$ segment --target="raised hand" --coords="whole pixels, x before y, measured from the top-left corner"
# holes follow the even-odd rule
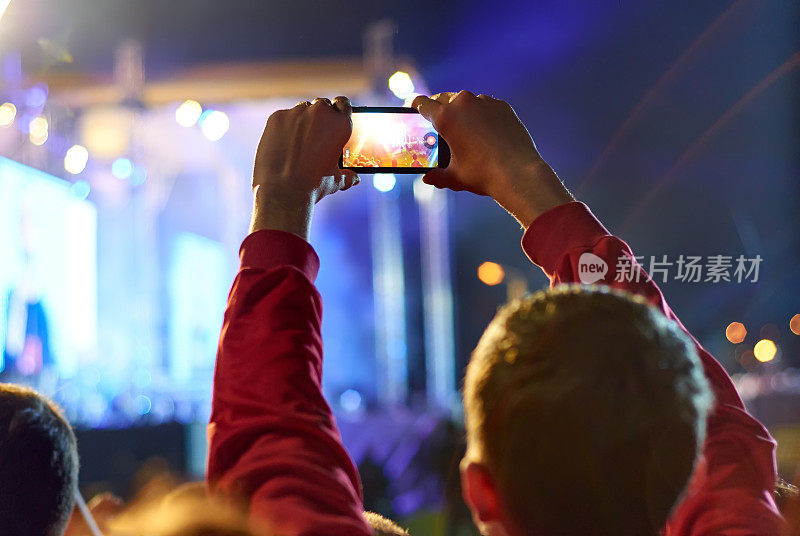
[[[306,238],[314,204],[324,197],[340,190],[345,190],[360,182],[354,171],[340,169],[337,163],[352,130],[350,101],[345,97],[338,97],[332,102],[324,98],[318,98],[311,102],[305,101],[288,110],[279,110],[270,116],[259,144],[256,156],[252,183],[255,200],[250,232],[262,229],[275,229],[289,231]]]
[[[485,95],[475,95],[467,91],[456,93],[441,93],[432,97],[418,96],[411,104],[436,127],[451,148],[451,162],[447,168],[430,170],[424,177],[425,182],[439,188],[469,191],[476,194],[490,196],[519,220],[525,228],[543,211],[574,200],[554,172],[539,154],[529,132],[508,103]]]

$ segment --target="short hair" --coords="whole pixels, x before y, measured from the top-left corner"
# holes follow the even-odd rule
[[[679,326],[641,298],[601,286],[562,285],[510,303],[501,308],[484,333],[467,366],[464,397],[469,459],[482,462],[493,476],[514,521],[528,534],[657,534],[688,483],[705,434],[705,419],[712,397],[692,341]]]
[[[57,406],[32,389],[10,384],[0,384],[0,497],[0,525],[5,533],[21,536],[61,536],[73,509],[79,467],[76,440],[73,431]]]
[[[407,531],[392,521],[376,513],[365,511],[364,513],[364,517],[372,529],[374,536],[409,536]]]

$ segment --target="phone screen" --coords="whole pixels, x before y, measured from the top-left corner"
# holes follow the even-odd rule
[[[410,170],[417,168],[434,168],[439,166],[439,136],[432,124],[412,108],[354,108],[352,116],[353,128],[351,138],[344,147],[342,159],[342,167],[351,168],[402,168]]]

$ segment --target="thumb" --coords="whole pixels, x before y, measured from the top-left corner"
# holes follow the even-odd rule
[[[352,170],[345,169],[343,170],[339,170],[340,176],[342,180],[342,186],[339,190],[346,190],[360,183],[360,178],[356,172]]]
[[[444,188],[456,191],[470,190],[467,186],[459,180],[458,176],[449,168],[435,168],[428,171],[423,178],[423,182],[424,182],[437,188],[444,189]]]

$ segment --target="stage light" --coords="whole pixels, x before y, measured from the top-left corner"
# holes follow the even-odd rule
[[[88,182],[84,180],[77,180],[70,188],[71,192],[77,197],[81,199],[86,199],[90,192],[90,186]]]
[[[503,282],[505,275],[505,271],[501,265],[490,261],[486,261],[479,266],[477,271],[480,281],[489,286],[494,286]]]
[[[222,138],[229,129],[230,124],[228,116],[224,112],[213,110],[207,110],[200,115],[199,122],[202,133],[205,137],[212,141],[216,141]]]
[[[746,327],[742,323],[738,322],[731,322],[727,327],[725,333],[728,340],[732,343],[737,344],[743,342],[747,334]]]
[[[796,335],[800,335],[800,312],[791,318],[789,324],[790,330]]]
[[[0,105],[0,126],[10,126],[13,122],[16,116],[17,112],[16,106],[9,102]]]
[[[374,188],[381,192],[385,193],[391,191],[395,186],[396,182],[396,178],[394,174],[384,174],[380,173],[373,175],[373,184]]]
[[[64,166],[66,171],[75,175],[80,174],[85,168],[88,162],[89,153],[87,149],[80,145],[74,145],[68,150],[64,159]]]
[[[29,139],[34,145],[41,146],[47,141],[49,133],[48,131],[49,127],[48,122],[44,117],[40,116],[32,119],[29,124]]]
[[[388,83],[389,88],[395,95],[399,99],[404,100],[414,93],[415,88],[412,80],[408,73],[401,71],[397,71],[389,78]]]
[[[177,109],[175,113],[175,118],[178,124],[184,127],[192,127],[197,123],[203,112],[202,107],[196,100],[185,100]]]
[[[756,359],[761,362],[768,362],[774,359],[777,352],[777,348],[774,342],[768,339],[762,339],[754,346],[754,354]]]
[[[113,175],[117,178],[121,180],[128,179],[131,175],[133,171],[133,165],[131,161],[127,158],[122,157],[117,159],[112,163],[111,170]]]

